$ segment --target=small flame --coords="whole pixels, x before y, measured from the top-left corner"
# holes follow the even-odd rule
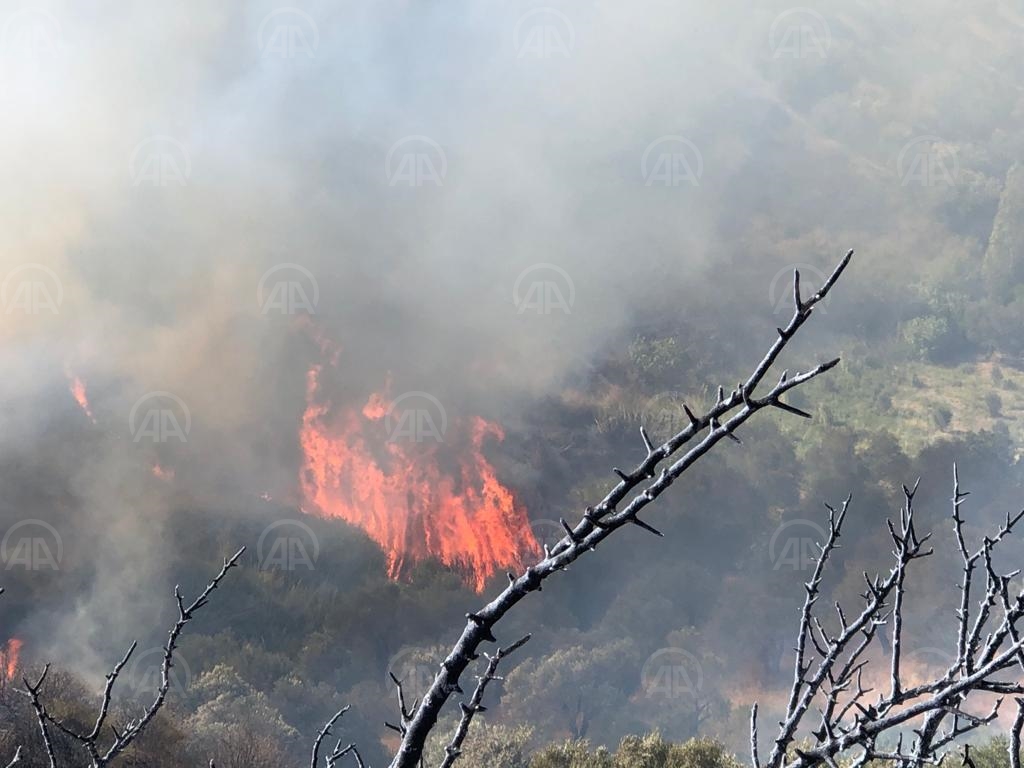
[[[525,555],[539,552],[525,509],[498,479],[495,470],[483,453],[484,442],[505,439],[501,427],[480,417],[450,418],[444,443],[389,440],[384,430],[391,401],[386,391],[372,394],[362,407],[332,408],[321,390],[322,365],[314,365],[307,374],[307,405],[300,434],[303,462],[299,479],[304,508],[325,517],[339,517],[365,530],[386,552],[389,577],[398,579],[409,564],[434,558],[465,573],[467,582],[479,592],[499,569],[522,566]],[[326,355],[332,364],[337,355]]]
[[[97,423],[89,403],[87,395],[85,382],[79,376],[72,376],[69,387],[70,391],[75,400],[85,414],[93,424]]]
[[[175,472],[173,468],[166,468],[158,463],[154,463],[151,468],[151,471],[154,476],[159,479],[168,482],[173,481],[175,477]]]
[[[16,638],[10,638],[2,651],[0,651],[0,663],[2,663],[5,674],[7,680],[13,680],[18,669],[20,653],[23,645],[23,640]]]

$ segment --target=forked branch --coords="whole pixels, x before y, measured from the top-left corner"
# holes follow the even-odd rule
[[[504,680],[496,674],[499,665],[503,659],[517,650],[530,640],[532,636],[528,635],[510,646],[500,649],[492,656],[484,654],[488,663],[483,675],[477,677],[478,681],[470,702],[461,704],[462,716],[451,741],[445,751],[445,757],[439,768],[450,768],[462,754],[462,748],[469,731],[470,726],[476,714],[485,712],[487,708],[482,705],[484,693],[490,682]]]
[[[128,747],[141,734],[163,706],[171,684],[171,670],[179,636],[196,612],[207,604],[209,598],[230,570],[236,567],[245,547],[224,561],[221,570],[193,602],[186,605],[179,588],[175,587],[174,593],[179,615],[163,647],[160,681],[153,700],[138,718],[131,719],[120,729],[109,725],[114,740],[105,748],[100,745],[101,732],[109,715],[115,683],[137,647],[134,641],[125,654],[107,675],[97,716],[92,729],[85,733],[76,730],[50,714],[42,700],[42,689],[50,667],[46,665],[35,683],[23,678],[26,693],[35,712],[51,768],[57,768],[50,728],[55,728],[83,748],[88,755],[90,768],[103,768]]]

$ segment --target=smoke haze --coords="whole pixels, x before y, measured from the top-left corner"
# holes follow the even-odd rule
[[[90,674],[110,666],[101,650],[167,615],[154,601],[176,577],[163,553],[176,536],[170,513],[178,509],[246,511],[265,502],[299,507],[300,441],[310,368],[336,348],[338,364],[324,373],[332,409],[362,408],[373,393],[429,393],[453,421],[479,415],[523,431],[541,419],[536,408],[593,379],[600,360],[629,345],[640,329],[692,328],[693,361],[722,362],[724,370],[691,370],[688,376],[714,384],[769,339],[795,264],[812,284],[851,246],[861,255],[846,287],[858,301],[835,301],[810,339],[894,335],[903,291],[925,281],[954,284],[983,262],[1008,171],[1024,151],[1024,14],[1010,2],[821,2],[799,9],[782,2],[479,3],[321,2],[30,3],[0,3],[0,165],[0,272],[4,277],[0,331],[0,456],[3,520],[46,519],[61,533],[65,561],[50,582],[63,596],[18,617],[17,632],[34,638],[34,654],[77,658]],[[136,406],[154,393],[167,405],[187,440],[138,440],[146,410]],[[559,464],[525,467],[506,459],[522,479],[569,471]],[[72,396],[80,377],[95,424]]]

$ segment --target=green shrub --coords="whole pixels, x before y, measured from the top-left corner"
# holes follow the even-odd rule
[[[717,742],[708,738],[693,738],[682,744],[667,742],[657,732],[643,736],[628,736],[622,740],[614,756],[601,747],[592,753],[587,741],[568,741],[560,745],[552,746],[535,755],[529,768],[741,768],[740,762]]]
[[[591,752],[589,743],[584,740],[569,740],[560,745],[551,746],[534,755],[530,763],[530,768],[613,768],[612,756],[604,748],[600,748],[595,752]]]
[[[904,324],[902,331],[902,338],[915,356],[922,360],[935,360],[948,343],[951,332],[950,324],[946,318],[934,315],[927,315],[914,318]]]

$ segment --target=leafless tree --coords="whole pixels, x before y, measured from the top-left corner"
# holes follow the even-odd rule
[[[854,255],[850,250],[818,291],[808,297],[802,296],[799,271],[793,274],[794,313],[785,327],[779,328],[776,340],[748,378],[729,392],[719,386],[716,403],[702,415],[695,415],[686,404],[679,405],[690,423],[659,446],[654,444],[644,426],[639,429],[646,455],[632,471],[613,470],[620,480],[597,504],[588,507],[575,526],[562,519],[565,536],[522,573],[508,573],[509,584],[496,598],[476,612],[467,614],[467,623],[422,700],[407,706],[400,681],[396,681],[401,719],[393,728],[401,734],[401,744],[389,768],[418,768],[422,762],[426,740],[450,696],[463,693],[459,680],[470,664],[479,659],[482,643],[498,642],[493,629],[510,610],[532,592],[541,590],[543,582],[556,572],[562,571],[618,530],[632,524],[661,537],[661,533],[638,515],[724,438],[739,442],[736,431],[757,412],[773,408],[808,419],[811,415],[781,400],[785,394],[836,366],[838,358],[791,377],[786,373],[763,395],[757,396],[758,388],[787,345],[838,280]],[[455,761],[469,725],[465,710],[480,711],[476,693],[470,703],[463,706],[463,716],[443,764],[447,768]],[[487,679],[497,654],[491,660],[481,682]]]
[[[766,762],[760,762],[757,704],[751,712],[751,748],[753,768],[807,768],[821,764],[834,768],[840,762],[859,768],[872,760],[891,761],[900,768],[939,763],[960,737],[996,720],[1005,696],[1023,696],[1024,644],[1019,625],[1024,614],[1024,589],[1013,594],[1010,583],[1020,572],[999,573],[994,563],[994,552],[1024,516],[1024,511],[1010,516],[992,536],[984,536],[977,550],[969,548],[961,508],[968,494],[962,491],[955,465],[953,473],[952,521],[962,566],[952,649],[948,669],[922,684],[907,684],[901,672],[904,637],[905,586],[910,566],[933,553],[926,545],[931,534],[919,535],[915,525],[914,497],[918,487],[904,488],[905,501],[897,520],[887,522],[892,544],[893,565],[886,576],[864,574],[866,587],[858,613],[848,613],[837,601],[830,631],[817,613],[823,574],[839,540],[850,503],[849,497],[838,510],[829,506],[829,528],[805,592],[795,650],[794,677],[786,709]],[[863,682],[869,653],[885,631],[890,635],[889,683],[876,693]],[[1017,713],[1011,730],[1010,755],[1012,768],[1019,768],[1020,736],[1024,720],[1024,699],[1016,698]],[[796,746],[801,731],[811,734],[813,746]],[[977,578],[984,578],[984,594],[971,595]],[[974,765],[965,746],[963,765]],[[1016,680],[1007,678],[1016,667]]]
[[[133,718],[119,728],[108,721],[116,681],[136,649],[137,643],[133,642],[126,653],[107,676],[95,722],[91,730],[86,733],[76,730],[50,714],[43,701],[43,689],[50,667],[48,663],[34,682],[23,677],[25,689],[34,711],[48,758],[50,768],[57,768],[51,729],[55,729],[79,745],[87,755],[90,768],[103,768],[132,744],[138,738],[164,705],[171,682],[170,674],[179,637],[186,625],[193,619],[196,612],[207,604],[210,597],[230,570],[236,567],[245,547],[224,561],[221,570],[192,603],[186,604],[178,586],[174,590],[179,616],[172,628],[164,645],[160,681],[153,700],[138,718]],[[110,728],[112,739],[103,747],[101,743],[105,723]],[[20,749],[9,765],[16,763],[20,755]]]

